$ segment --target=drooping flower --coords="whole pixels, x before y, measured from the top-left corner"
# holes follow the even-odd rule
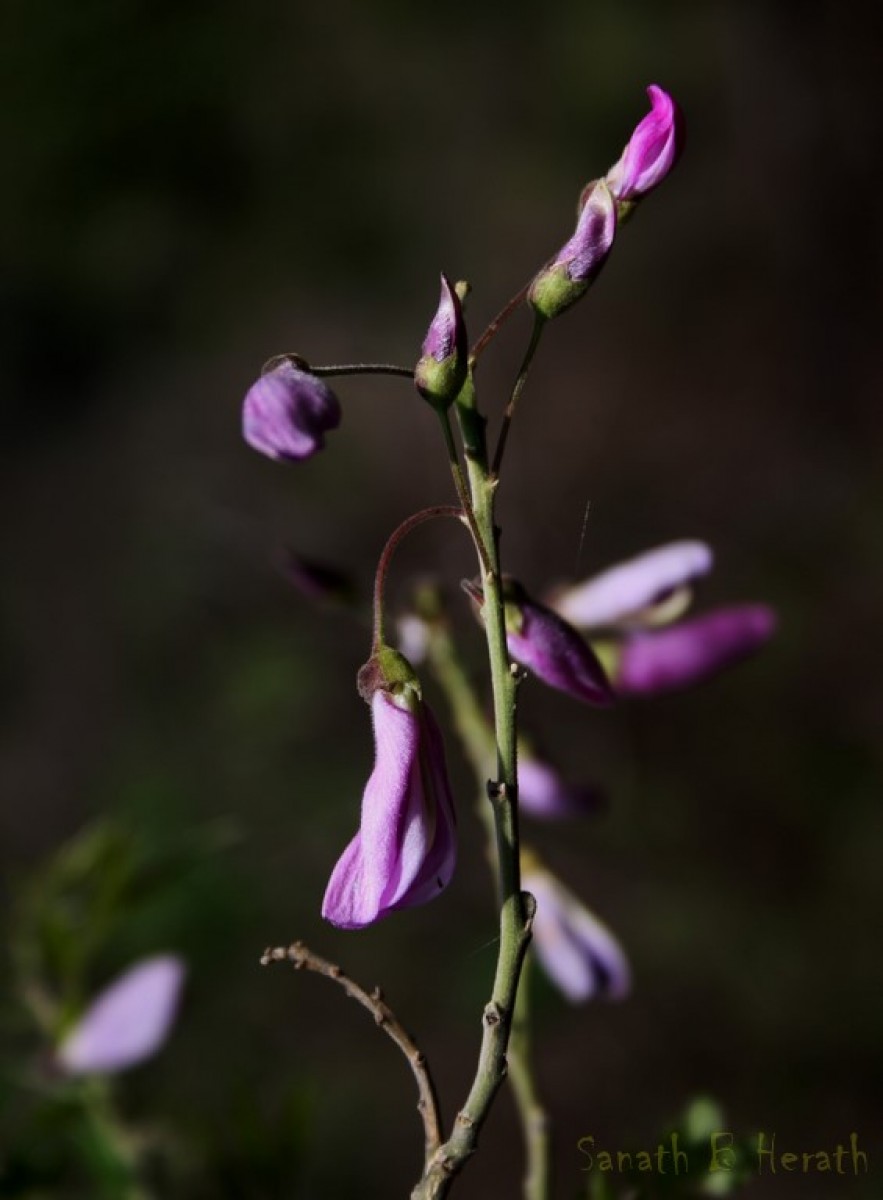
[[[583,296],[606,262],[612,247],[616,231],[616,208],[612,194],[604,180],[599,180],[589,189],[581,209],[574,234],[533,280],[527,294],[528,301],[538,314],[547,319],[560,315]]]
[[[628,962],[622,949],[611,931],[595,916],[552,874],[528,853],[522,876],[523,887],[536,898],[532,946],[540,963],[550,978],[569,1000],[575,1003],[595,998],[618,1000],[624,998],[630,990],[631,976]]]
[[[460,391],[466,378],[468,352],[467,335],[460,297],[448,278],[442,273],[440,301],[422,346],[422,355],[415,369],[415,383],[422,396],[435,406],[444,409],[450,405]]]
[[[587,785],[580,786],[567,783],[552,765],[526,750],[520,744],[518,756],[518,795],[519,809],[538,819],[553,820],[586,815],[598,809],[603,801],[598,789]]]
[[[661,183],[677,161],[684,145],[684,126],[682,114],[672,97],[657,85],[650,85],[647,90],[651,103],[651,111],[639,122],[616,164],[607,172],[606,181],[615,199],[621,202],[633,202],[640,199]]]
[[[324,433],[339,426],[341,415],[340,404],[334,392],[319,378],[285,358],[255,382],[246,395],[243,408],[243,435],[247,443],[256,450],[274,459],[284,461],[299,461],[309,458],[324,447]]]
[[[650,633],[638,633],[624,640],[610,662],[615,687],[621,694],[646,695],[688,687],[748,657],[763,645],[775,631],[777,617],[767,605],[749,604],[722,608],[672,627]]]
[[[713,559],[712,550],[703,542],[684,540],[663,545],[615,565],[583,582],[561,591],[553,600],[555,611],[578,628],[593,629],[654,625],[679,615],[689,602],[691,584],[711,570]]]
[[[323,901],[322,915],[340,928],[364,928],[395,910],[422,904],[437,896],[451,880],[456,860],[456,824],[441,735],[432,713],[422,699],[411,665],[398,653],[385,647],[360,673],[360,691],[371,704],[376,749],[375,766],[364,791],[360,827],[333,870]]]
[[[513,660],[526,668],[548,685],[592,705],[603,706],[613,702],[614,695],[600,662],[591,648],[575,629],[549,608],[531,599],[521,584],[511,578],[504,581],[504,594],[508,651]],[[480,612],[483,603],[483,592],[475,584],[464,585]]]
[[[686,610],[692,597],[692,584],[711,569],[712,553],[703,542],[682,541],[664,545],[609,569],[580,584],[556,592],[549,599],[555,611],[573,621],[594,646],[617,695],[647,695],[688,687],[749,656],[771,637],[777,624],[774,612],[764,604],[733,605],[671,627]]]
[[[152,1056],[166,1040],[176,1014],[185,972],[183,962],[171,954],[144,959],[115,980],[100,993],[61,1042],[56,1055],[57,1062],[65,1073],[73,1075],[114,1073],[135,1065]]]

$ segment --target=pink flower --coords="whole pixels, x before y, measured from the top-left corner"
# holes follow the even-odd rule
[[[607,172],[606,181],[614,197],[619,201],[636,201],[658,186],[676,163],[684,145],[684,126],[682,114],[672,97],[657,85],[652,85],[647,88],[652,110],[639,122],[616,164]]]
[[[335,394],[321,379],[286,359],[258,379],[247,392],[243,408],[243,437],[252,448],[276,460],[297,461],[309,458],[324,447],[324,433],[339,426],[341,416],[339,402]]]
[[[57,1061],[65,1072],[72,1075],[117,1072],[137,1064],[152,1056],[166,1040],[176,1014],[185,971],[182,961],[175,956],[165,955],[143,960],[119,977],[100,993],[65,1037],[57,1051]]]
[[[340,928],[364,928],[395,910],[423,904],[442,892],[452,878],[456,857],[456,822],[440,732],[431,712],[420,697],[418,687],[407,682],[394,688],[376,684],[371,701],[376,750],[375,768],[364,790],[360,827],[333,870],[323,901],[322,915]]]
[[[692,584],[711,570],[712,553],[703,542],[681,541],[659,547],[611,568],[581,583],[557,592],[550,600],[556,612],[574,622],[594,644],[617,694],[648,695],[690,686],[751,655],[771,637],[777,624],[774,612],[763,604],[732,605],[671,626],[687,609],[692,597]]]
[[[624,998],[630,990],[631,978],[627,959],[615,937],[589,910],[544,867],[533,864],[524,866],[523,887],[535,897],[537,906],[533,924],[532,946],[539,961],[550,978],[571,1002],[579,1002],[595,998],[615,1000]]]

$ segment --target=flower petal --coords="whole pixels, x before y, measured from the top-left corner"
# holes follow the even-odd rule
[[[175,956],[157,956],[138,963],[101,992],[61,1043],[56,1056],[60,1065],[68,1074],[110,1073],[126,1069],[152,1056],[165,1041],[175,1017],[185,973],[183,962]]]
[[[519,752],[518,765],[518,797],[520,810],[538,819],[557,819],[585,815],[598,809],[601,802],[599,791],[590,787],[568,785],[551,765],[537,758]]]
[[[613,1000],[621,999],[629,993],[631,980],[628,962],[614,935],[553,876],[544,869],[524,873],[523,886],[536,898],[537,908],[533,925],[533,946],[538,959],[548,975],[570,1001],[581,1002],[595,997]]]
[[[711,548],[701,541],[683,540],[663,545],[618,564],[595,576],[558,594],[553,601],[553,607],[563,618],[579,628],[586,629],[612,627],[639,617],[669,595],[708,573],[714,563]]]
[[[646,88],[651,102],[651,110],[637,125],[620,158],[607,174],[606,179],[612,193],[618,201],[633,201],[639,199],[660,184],[675,164],[682,150],[684,141],[684,127],[682,114],[671,96],[655,84]]]
[[[441,737],[431,712],[416,698],[411,706],[401,706],[388,692],[378,688],[371,701],[376,747],[375,767],[364,791],[360,828],[335,866],[323,900],[322,916],[341,928],[362,928],[396,909],[423,903],[437,895],[452,878],[456,855],[455,820]]]
[[[776,626],[775,613],[767,606],[757,604],[727,607],[667,629],[634,635],[622,643],[615,672],[615,687],[623,694],[648,695],[690,686],[747,657],[761,647],[772,635]]]

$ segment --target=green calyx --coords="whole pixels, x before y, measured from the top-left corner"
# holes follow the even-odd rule
[[[422,397],[435,408],[444,411],[454,402],[463,387],[467,372],[467,362],[461,354],[455,353],[440,361],[436,360],[432,355],[424,355],[417,363],[414,374],[415,384]]]
[[[423,698],[419,680],[410,662],[398,651],[383,643],[373,653],[370,659],[360,668],[357,678],[357,687],[361,697],[370,704],[375,692],[381,690],[388,692],[404,702],[405,706],[412,707]]]
[[[577,281],[570,278],[566,265],[559,263],[540,271],[531,285],[527,295],[528,302],[539,315],[547,319],[551,319],[563,313],[583,296],[589,287],[589,280]]]

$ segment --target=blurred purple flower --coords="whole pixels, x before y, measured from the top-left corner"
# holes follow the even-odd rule
[[[252,448],[276,460],[297,461],[309,458],[323,448],[325,432],[338,426],[341,418],[339,401],[333,391],[319,378],[288,360],[284,360],[254,382],[246,395],[243,408],[243,437]]]
[[[524,868],[523,888],[535,897],[537,905],[533,923],[533,948],[540,963],[550,978],[571,1002],[578,1002],[596,998],[616,1000],[624,998],[630,990],[631,978],[627,959],[613,934],[591,913],[544,867],[530,865]]]
[[[152,1056],[161,1046],[167,1037],[175,1017],[185,973],[183,962],[175,956],[165,955],[143,960],[119,977],[101,992],[65,1037],[57,1052],[57,1060],[62,1070],[71,1075],[112,1073],[129,1068]]]
[[[671,612],[670,601],[675,594],[682,594],[696,580],[709,572],[713,563],[712,550],[704,542],[684,540],[663,545],[616,565],[581,583],[559,592],[553,601],[554,611],[578,628],[592,629],[657,623],[658,618]]]
[[[764,644],[776,629],[775,613],[767,606],[754,604],[723,608],[664,630],[636,634],[622,642],[614,674],[614,686],[622,694],[643,695],[688,687],[749,656]]]
[[[656,187],[672,169],[683,148],[684,138],[684,124],[682,114],[672,97],[657,85],[652,85],[647,88],[652,110],[639,122],[616,164],[607,172],[606,181],[614,197],[621,202],[636,201]]]
[[[568,785],[556,770],[548,763],[519,749],[518,764],[518,797],[520,810],[538,819],[557,819],[575,816],[583,816],[598,809],[601,803],[600,793],[594,787]]]
[[[592,649],[575,629],[550,609],[530,599],[522,587],[511,580],[507,587],[506,609],[507,613],[507,642],[510,656],[548,685],[587,703],[601,706],[613,703],[614,695],[603,669]]]
[[[613,197],[605,181],[599,180],[589,188],[580,212],[575,232],[554,257],[538,274],[530,285],[527,297],[529,302],[540,315],[549,319],[561,314],[581,297],[600,272],[610,253],[616,232],[616,208]]]
[[[415,369],[415,383],[422,395],[432,403],[446,408],[456,398],[466,378],[468,353],[467,336],[460,298],[449,279],[442,273],[440,301],[422,346],[422,355]]]
[[[423,904],[439,894],[452,878],[456,856],[456,824],[441,735],[432,714],[414,688],[407,685],[396,694],[379,685],[371,698],[376,751],[375,768],[364,790],[360,828],[334,868],[323,900],[322,915],[333,924],[346,929],[362,928],[398,909]]]
[[[703,542],[683,541],[664,545],[611,568],[582,583],[558,592],[550,600],[556,612],[577,624],[595,646],[616,693],[628,695],[647,695],[689,686],[750,655],[769,639],[776,627],[775,615],[769,607],[757,604],[731,606],[669,628],[660,628],[681,617],[690,603],[692,583],[712,569],[712,552]]]

